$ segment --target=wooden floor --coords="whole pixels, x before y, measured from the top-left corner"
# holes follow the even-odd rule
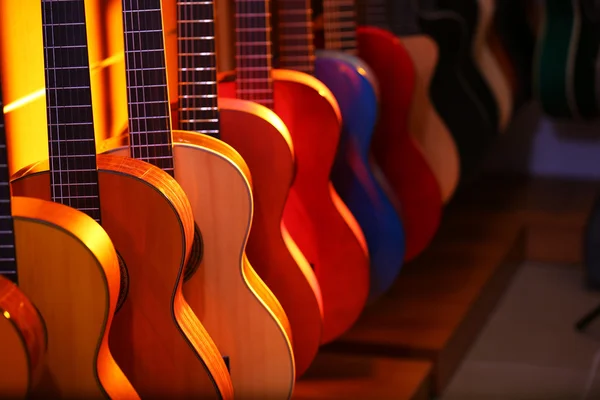
[[[430,248],[416,260],[405,266],[393,289],[377,303],[366,310],[356,326],[338,341],[325,347],[312,369],[297,384],[296,398],[335,398],[420,399],[441,393],[448,383],[520,264],[526,259],[556,262],[577,263],[581,261],[580,244],[583,227],[599,187],[594,183],[488,177],[469,188],[461,191],[447,207],[442,225]]]

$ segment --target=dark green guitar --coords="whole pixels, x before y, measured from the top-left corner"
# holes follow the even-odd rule
[[[598,50],[598,41],[594,33],[593,23],[587,16],[583,9],[582,0],[546,0],[541,23],[539,29],[538,42],[536,48],[536,60],[534,64],[534,91],[546,114],[558,118],[590,118],[597,115],[595,87],[595,61]]]

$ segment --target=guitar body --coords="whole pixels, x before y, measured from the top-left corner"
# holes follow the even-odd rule
[[[359,55],[371,68],[380,84],[381,103],[379,120],[373,139],[373,153],[376,161],[389,181],[400,203],[402,219],[406,234],[406,246],[405,261],[411,260],[425,249],[437,231],[441,218],[442,198],[438,182],[416,141],[409,132],[409,113],[412,100],[415,77],[414,67],[408,53],[402,46],[398,38],[389,32],[375,27],[361,27],[357,33]]]
[[[46,351],[47,339],[45,326],[41,316],[35,307],[27,297],[17,286],[7,279],[0,276],[0,352],[2,356],[0,364],[0,394],[3,398],[24,399],[28,397],[30,391],[37,382],[42,371],[44,358]],[[11,201],[18,202],[18,198]]]
[[[12,197],[16,254],[19,274],[19,287],[43,315],[48,342],[40,379],[32,393],[33,397],[58,398],[123,399],[139,399],[138,395],[114,360],[108,345],[108,337],[120,289],[120,272],[118,259],[112,243],[105,231],[90,217],[72,208],[56,203],[32,198]],[[37,346],[47,346],[41,342],[40,332],[33,331],[30,338],[38,341]],[[25,191],[20,183],[16,181],[13,185],[13,194]],[[42,349],[38,347],[30,355],[39,360]],[[49,194],[49,181],[46,190]]]
[[[479,7],[478,0],[438,0],[438,6],[441,11],[449,11],[455,13],[459,20],[463,22],[464,35],[463,39],[467,52],[463,56],[461,60],[461,68],[472,90],[477,97],[478,101],[482,104],[487,114],[487,117],[498,131],[500,119],[500,112],[498,103],[489,85],[478,66],[474,52],[477,29],[479,25]]]
[[[141,161],[117,156],[102,155],[97,157],[102,218],[102,225],[119,251],[125,263],[129,277],[129,290],[124,303],[114,319],[109,338],[111,349],[117,362],[141,397],[174,397],[232,398],[232,390],[227,369],[214,344],[184,299],[182,292],[182,275],[184,263],[191,247],[194,230],[192,210],[187,198],[174,179],[159,169]],[[50,176],[47,161],[21,171],[12,183],[15,194],[47,199],[50,195]]]
[[[323,84],[311,76],[294,71],[282,70],[273,70],[275,111],[289,130],[296,160],[296,176],[285,206],[283,221],[291,236],[314,269],[322,293],[324,312],[324,323],[321,343],[330,342],[342,334],[355,322],[365,305],[369,289],[369,265],[368,252],[362,232],[357,222],[337,194],[329,178],[339,141],[341,124],[339,110],[332,95]],[[235,82],[222,82],[220,86],[220,95],[224,97],[235,97]],[[233,145],[250,164],[240,149],[223,136],[224,140]],[[344,281],[340,284],[340,271],[343,271]],[[246,131],[244,135],[253,138],[252,134]],[[251,142],[256,146],[256,138]]]
[[[313,270],[281,221],[289,191],[294,177],[294,154],[289,133],[280,118],[267,108],[253,102],[227,98],[219,98],[221,140],[235,149],[242,158],[249,171],[240,171],[241,176],[251,183],[254,204],[251,227],[246,248],[246,255],[253,268],[282,306],[291,327],[296,377],[300,375],[308,368],[318,351],[322,333],[323,317],[321,291]],[[277,376],[290,375],[294,372],[288,368],[279,372]],[[174,125],[178,116],[174,111]],[[230,360],[233,369],[234,361]]]
[[[404,257],[404,232],[402,223],[393,205],[371,171],[370,162],[370,154],[371,140],[377,119],[378,109],[376,90],[362,71],[369,75],[368,66],[358,59],[340,52],[324,51],[316,51],[315,77],[325,84],[335,97],[339,105],[343,123],[337,156],[332,170],[331,179],[337,192],[357,220],[365,235],[370,257],[370,288],[368,302],[373,302],[390,288],[400,271]]]
[[[446,125],[441,119],[431,102],[429,95],[431,83],[438,61],[438,47],[432,39],[424,35],[416,35],[398,38],[412,59],[415,72],[415,82],[413,96],[409,113],[409,130],[420,146],[429,166],[437,179],[443,202],[447,203],[451,198],[457,188],[460,176],[460,159],[457,147],[451,134]]]
[[[534,69],[534,89],[545,113],[553,117],[564,118],[571,118],[578,115],[578,111],[572,81],[568,78],[573,75],[574,60],[571,56],[572,47],[577,39],[579,28],[574,6],[572,1],[556,0],[547,0],[543,9],[543,15],[535,51],[536,57]]]
[[[475,178],[479,172],[479,168],[486,153],[497,135],[497,129],[479,98],[471,88],[470,74],[463,68],[466,59],[470,58],[471,49],[466,34],[464,23],[456,13],[445,11],[419,13],[419,21],[423,30],[436,41],[439,51],[439,60],[432,79],[429,91],[432,102],[438,113],[449,129],[458,148],[460,160],[461,181],[466,182]]]
[[[488,40],[493,21],[496,0],[477,0],[478,7],[478,21],[474,39],[473,50],[475,60],[494,96],[498,107],[499,114],[499,128],[501,132],[506,129],[510,121],[513,106],[511,93],[507,79],[502,70],[498,61],[492,52],[488,44]]]
[[[182,131],[173,131],[173,149],[176,179],[184,190],[191,204],[196,224],[202,233],[203,251],[201,264],[194,274],[183,284],[184,297],[209,333],[223,355],[229,357],[229,369],[236,396],[250,399],[271,396],[282,399],[291,397],[295,379],[290,327],[285,313],[277,300],[252,268],[245,255],[244,250],[252,221],[253,202],[250,173],[244,161],[238,153],[225,143],[208,136]],[[128,156],[129,146],[108,151],[112,154]]]

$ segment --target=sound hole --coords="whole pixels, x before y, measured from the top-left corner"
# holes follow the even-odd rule
[[[199,227],[195,223],[194,233],[194,237],[191,251],[190,256],[184,270],[184,282],[188,281],[195,273],[199,267],[203,257],[203,242],[201,233]]]
[[[116,308],[116,312],[121,308],[125,301],[127,297],[129,286],[129,277],[126,265],[122,257],[118,251],[117,252],[118,257],[120,272],[120,290]]]

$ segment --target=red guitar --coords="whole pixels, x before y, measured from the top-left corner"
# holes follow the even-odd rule
[[[385,0],[366,0],[366,21],[369,26],[362,26],[357,30],[358,54],[371,68],[379,83],[380,109],[379,121],[372,140],[372,151],[376,161],[383,171],[400,202],[402,218],[406,235],[406,246],[405,261],[411,260],[422,252],[433,238],[439,226],[443,203],[441,191],[436,177],[419,146],[409,131],[409,116],[415,83],[415,70],[409,54],[398,38],[388,31],[374,26],[385,26]]]
[[[324,325],[321,343],[329,342],[341,335],[356,321],[365,304],[369,288],[369,261],[367,248],[361,229],[333,188],[329,177],[337,149],[341,126],[339,108],[330,91],[314,77],[296,71],[272,70],[269,13],[269,0],[236,0],[237,64],[237,82],[221,83],[219,95],[253,101],[272,109],[279,115],[289,130],[296,159],[296,176],[284,212],[283,220],[290,234],[313,267],[321,288],[324,310]]]

